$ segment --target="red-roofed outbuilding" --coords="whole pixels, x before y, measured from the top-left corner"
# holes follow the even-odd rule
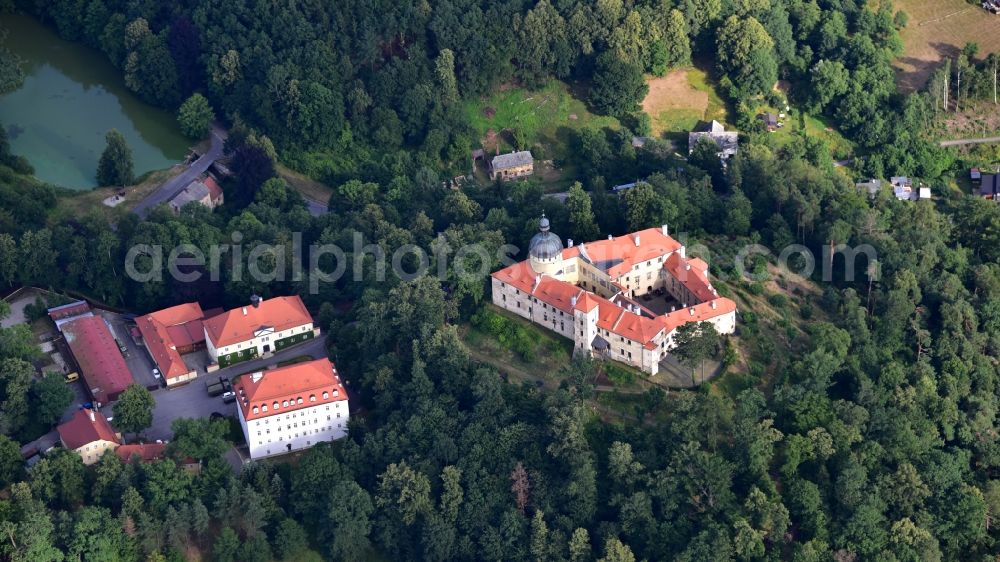
[[[76,319],[62,325],[61,330],[84,379],[91,395],[98,404],[103,405],[116,400],[129,384],[134,383],[133,378],[122,356],[117,343],[104,319],[98,316],[90,316]]]

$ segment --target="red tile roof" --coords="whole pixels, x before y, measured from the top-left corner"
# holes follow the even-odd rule
[[[560,310],[570,313],[575,309],[589,312],[598,307],[597,328],[655,348],[652,342],[664,330],[669,333],[681,325],[693,321],[700,322],[735,311],[735,303],[729,299],[718,297],[709,280],[707,263],[698,258],[682,258],[678,252],[682,246],[660,229],[649,229],[607,240],[592,242],[565,249],[562,254],[564,261],[579,257],[595,264],[604,263],[612,280],[631,271],[634,265],[668,255],[663,267],[704,303],[652,318],[647,314],[637,314],[610,300],[565,281],[536,273],[527,260],[512,265],[493,273],[493,277],[518,289]]]
[[[125,462],[131,462],[133,457],[138,457],[141,462],[150,462],[164,458],[167,445],[162,443],[148,443],[144,444],[135,444],[121,445],[115,450],[115,454]]]
[[[327,358],[324,358],[257,373],[241,375],[233,385],[237,398],[237,402],[246,420],[258,419],[273,415],[277,415],[326,403],[331,403],[349,399],[334,366]]]
[[[582,253],[586,255],[591,263],[610,262],[616,262],[607,269],[610,278],[617,279],[631,271],[636,264],[652,260],[679,250],[683,246],[659,228],[652,228],[609,239],[590,242],[564,250],[563,258],[572,257]],[[635,245],[637,237],[640,245]]]
[[[75,301],[75,302],[51,308],[47,310],[49,317],[54,320],[80,315],[90,311],[89,304],[85,301]]]
[[[175,306],[139,317],[136,321],[146,346],[164,377],[170,379],[188,373],[190,370],[182,360],[178,348],[187,348],[204,341],[204,331],[202,322],[203,314],[201,307],[196,301]]]
[[[87,409],[82,409],[75,412],[70,420],[58,426],[57,431],[61,440],[66,447],[74,450],[90,443],[103,440],[118,443],[119,439],[103,414]]]
[[[718,298],[707,275],[708,266],[704,261],[698,258],[684,258],[677,254],[672,254],[666,260],[663,267],[696,297],[703,302]]]
[[[718,297],[709,302],[705,302],[669,313],[659,317],[664,324],[668,332],[673,330],[680,326],[689,322],[700,322],[709,320],[713,318],[734,312],[736,309],[736,303],[730,299],[723,297]]]
[[[284,297],[277,297],[261,301],[258,306],[249,305],[226,312],[204,321],[204,326],[214,346],[218,348],[253,339],[255,331],[263,327],[270,327],[276,332],[312,323],[312,318],[298,295]]]
[[[207,176],[202,182],[206,187],[208,189],[210,198],[213,202],[217,202],[223,193],[222,189],[218,184],[213,177]]]
[[[63,325],[61,329],[68,345],[94,398],[99,402],[104,403],[115,400],[128,385],[135,382],[123,358],[116,342],[103,318],[96,315],[73,320]]]

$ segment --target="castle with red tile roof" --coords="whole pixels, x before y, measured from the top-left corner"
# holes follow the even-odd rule
[[[735,331],[736,305],[732,300],[718,295],[709,278],[707,265],[702,259],[686,257],[684,246],[668,235],[668,227],[654,228],[575,246],[571,240],[565,249],[558,236],[549,231],[549,220],[542,216],[539,233],[531,239],[528,260],[513,264],[492,274],[492,292],[494,304],[573,340],[575,351],[589,356],[620,361],[655,375],[662,360],[673,347],[677,328],[690,322],[711,322],[722,335]],[[670,295],[678,304],[669,312],[659,315],[640,303],[638,297],[661,293]]]

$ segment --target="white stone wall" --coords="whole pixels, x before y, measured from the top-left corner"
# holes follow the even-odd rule
[[[308,448],[318,443],[346,437],[349,418],[348,400],[339,400],[306,408],[284,412],[279,411],[272,415],[247,421],[243,414],[242,408],[237,408],[250,453],[251,458],[255,459],[284,454]]]

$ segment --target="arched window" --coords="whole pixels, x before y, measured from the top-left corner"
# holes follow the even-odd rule
[[[265,404],[263,405],[262,406],[262,410],[263,412],[267,412],[268,408],[266,404]]]
[[[326,391],[324,391],[322,395],[322,396],[324,400],[329,398],[329,393]]]
[[[316,401],[316,397],[313,393],[313,395],[310,395],[310,402],[314,402]]]
[[[283,400],[282,402],[282,406],[285,407],[287,407],[289,404],[288,400]]]
[[[303,402],[303,401],[302,397],[298,397],[297,400],[297,404],[302,404]]]
[[[276,400],[273,404],[273,408],[276,410],[280,407],[278,402]]]
[[[259,413],[259,409],[258,406],[254,406],[253,408],[253,412],[254,414],[258,414]]]
[[[339,390],[334,389],[333,394],[335,397],[338,396],[339,396]]]

